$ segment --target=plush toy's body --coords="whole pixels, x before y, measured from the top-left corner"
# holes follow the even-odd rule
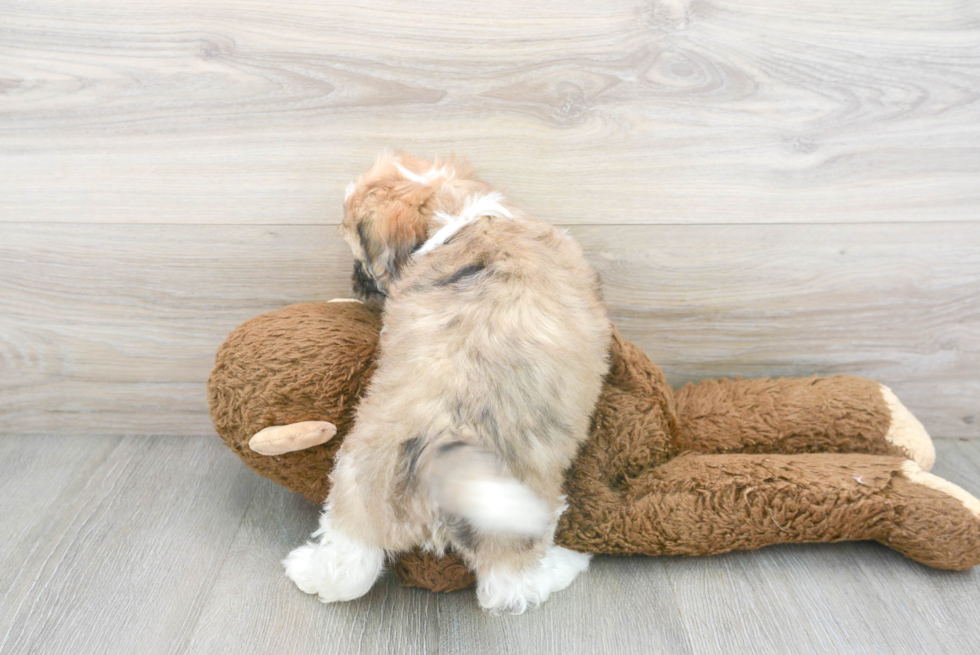
[[[595,412],[592,433],[565,479],[569,508],[561,517],[555,543],[577,551],[600,554],[706,555],[779,543],[876,540],[927,566],[964,570],[980,562],[980,501],[951,483],[925,472],[933,464],[934,450],[926,431],[883,385],[858,377],[710,381],[684,387],[675,395],[660,370],[639,349],[616,335],[611,346],[612,366]],[[220,436],[250,468],[319,504],[327,496],[332,458],[351,425],[357,399],[372,376],[381,316],[357,302],[298,304],[251,319],[233,332],[219,351],[208,386],[212,419]],[[401,555],[394,568],[406,583],[446,592],[473,585],[473,577],[459,558],[414,552]]]

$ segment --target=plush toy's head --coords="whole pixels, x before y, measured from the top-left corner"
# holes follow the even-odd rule
[[[210,414],[219,435],[251,469],[319,504],[325,499],[329,490],[328,473],[343,437],[352,426],[356,401],[374,370],[374,355],[381,325],[380,313],[356,301],[338,301],[331,303],[310,303],[293,305],[276,312],[251,319],[234,331],[218,351],[214,368],[208,382]],[[292,424],[303,421],[328,421],[337,427],[337,436],[323,444],[306,450],[269,457],[254,451],[248,445],[251,437],[268,426]],[[291,331],[290,338],[282,338],[284,328]]]

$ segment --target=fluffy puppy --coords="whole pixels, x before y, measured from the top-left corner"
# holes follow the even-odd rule
[[[364,301],[385,307],[377,370],[357,412],[355,424],[337,455],[330,494],[313,541],[293,551],[284,561],[288,575],[306,593],[317,593],[323,602],[354,599],[368,591],[382,570],[385,554],[423,545],[439,552],[449,545],[462,555],[478,576],[478,599],[484,608],[519,613],[566,586],[588,566],[589,557],[553,545],[554,527],[563,508],[562,480],[586,434],[605,372],[611,327],[600,296],[599,280],[572,239],[552,226],[524,215],[476,177],[469,165],[451,160],[429,163],[404,155],[385,154],[347,189],[341,233],[354,251],[354,289]]]

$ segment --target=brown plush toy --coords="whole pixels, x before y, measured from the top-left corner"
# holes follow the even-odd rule
[[[566,477],[568,510],[562,515],[555,538],[562,547],[597,554],[702,555],[790,542],[876,540],[923,564],[944,569],[966,569],[980,562],[980,500],[950,482],[925,472],[934,462],[934,448],[926,431],[885,386],[858,377],[705,381],[673,392],[660,369],[632,344],[615,334],[611,347],[611,368],[594,415],[592,432]],[[253,470],[320,504],[327,496],[332,459],[352,423],[356,402],[372,376],[381,316],[356,301],[297,304],[253,318],[236,329],[219,349],[208,385],[211,417],[222,440]],[[473,585],[474,579],[459,557],[405,552],[393,567],[406,584],[447,592]]]

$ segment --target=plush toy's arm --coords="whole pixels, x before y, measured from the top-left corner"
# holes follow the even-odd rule
[[[322,421],[305,421],[282,426],[272,426],[262,429],[249,440],[249,448],[262,455],[271,456],[298,451],[325,443],[336,435],[337,429],[333,423]]]
[[[853,454],[759,455],[706,455],[691,453],[677,457],[632,481],[624,490],[590,490],[589,498],[579,498],[573,489],[569,495],[569,508],[561,518],[555,542],[577,551],[609,554],[702,555],[756,548],[777,543],[876,540],[925,565],[947,569],[966,569],[980,563],[980,500],[955,485],[921,470],[914,462],[899,457]]]
[[[902,456],[912,459],[925,470],[930,469],[935,459],[935,451],[928,433],[887,387],[868,379],[850,376],[768,379],[733,379],[711,380],[685,386],[676,393],[676,401],[679,430],[679,450],[707,453],[784,453],[843,452]]]

